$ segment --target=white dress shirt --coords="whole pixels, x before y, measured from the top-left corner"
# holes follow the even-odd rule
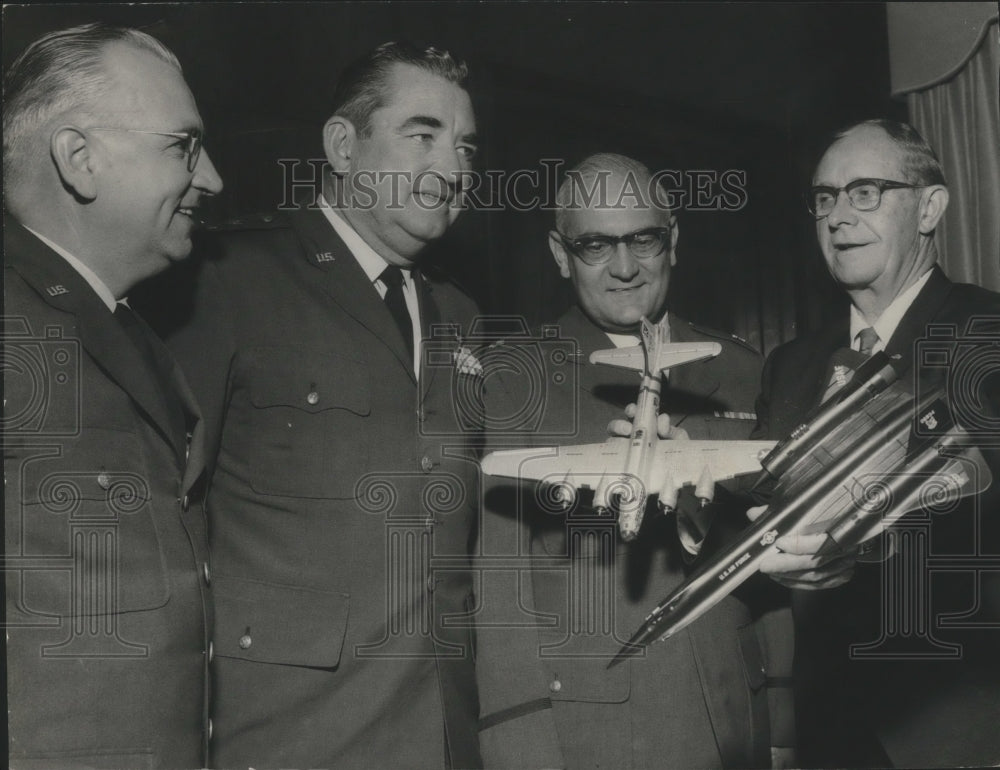
[[[388,262],[366,243],[352,226],[320,195],[317,201],[321,210],[374,286],[383,300],[388,288],[380,278],[381,273],[389,266]],[[419,320],[419,307],[415,280],[410,269],[401,267],[404,300],[410,317],[414,356],[413,369],[419,383],[420,346],[421,336]]]
[[[875,354],[884,350],[903,317],[929,278],[932,270],[928,270],[909,288],[895,298],[874,323],[870,323],[855,306],[851,304],[850,321],[850,344],[853,350],[860,350],[859,334],[864,328],[872,327],[878,335],[879,339],[873,347],[871,353]]]

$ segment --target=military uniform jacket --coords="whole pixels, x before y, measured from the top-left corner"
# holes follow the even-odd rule
[[[374,286],[319,210],[300,210],[281,226],[226,234],[201,270],[192,320],[169,341],[190,376],[212,426],[214,467],[208,499],[216,598],[215,677],[213,764],[218,766],[305,767],[469,767],[480,764],[475,727],[478,706],[473,672],[468,555],[476,500],[476,459],[470,449],[476,426],[457,419],[452,408],[459,330],[473,319],[474,304],[450,284],[421,276],[419,300],[427,341],[419,388],[403,339]]]
[[[759,632],[746,605],[731,596],[675,638],[648,647],[646,656],[607,670],[606,665],[651,609],[683,580],[689,556],[680,547],[674,516],[661,516],[652,501],[637,540],[627,544],[621,541],[614,518],[595,516],[585,495],[563,516],[544,512],[534,501],[534,490],[525,489],[519,498],[509,480],[494,480],[487,492],[483,550],[486,567],[504,550],[526,555],[517,580],[495,577],[495,587],[483,593],[484,611],[498,628],[481,628],[478,665],[483,712],[481,743],[487,767],[745,767],[767,765],[770,740],[767,688],[768,633]],[[661,395],[662,410],[694,438],[746,439],[753,424],[751,410],[761,365],[760,355],[744,343],[670,317],[671,340],[721,342],[724,351],[714,359],[673,369]],[[622,417],[625,404],[636,401],[639,373],[587,363],[591,352],[612,347],[612,342],[575,307],[558,321],[561,336],[579,346],[576,371],[545,390],[547,428],[570,433],[528,442],[538,445],[590,443],[605,440],[608,421]],[[786,669],[790,667],[790,639],[778,633],[776,653]],[[520,543],[497,528],[521,518]],[[523,612],[512,616],[504,599],[519,595]],[[678,505],[697,505],[689,488]],[[791,629],[785,610],[784,631]],[[517,629],[532,622],[536,629]]]
[[[5,555],[8,713],[10,764],[22,768],[198,768],[206,762],[209,642],[206,633],[210,618],[206,527],[198,496],[203,474],[202,424],[192,395],[165,348],[146,330],[168,380],[162,381],[92,288],[59,256],[8,216],[4,228],[4,387]],[[177,434],[165,412],[165,397],[179,399],[191,432]]]
[[[993,469],[993,486],[977,500],[967,500],[946,515],[919,515],[901,528],[920,535],[924,556],[951,559],[945,566],[915,560],[914,551],[892,557],[884,565],[859,563],[849,584],[827,591],[793,591],[796,632],[795,678],[800,732],[800,761],[805,765],[930,767],[993,764],[1000,760],[1000,665],[997,658],[1000,585],[995,571],[977,571],[977,554],[995,554],[1000,548],[1000,468],[995,449],[984,452]],[[995,448],[1000,407],[1000,373],[994,359],[1000,328],[1000,295],[972,285],[952,283],[937,266],[887,343],[885,353],[897,360],[901,385],[919,396],[943,385],[965,426]],[[764,369],[755,438],[781,439],[801,423],[830,383],[829,359],[835,350],[848,346],[849,320],[846,312],[836,324],[778,347],[769,357]],[[906,596],[921,598],[918,606],[907,603]],[[888,575],[906,575],[902,585]]]

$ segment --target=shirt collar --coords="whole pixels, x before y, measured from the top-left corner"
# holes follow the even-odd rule
[[[903,317],[915,300],[928,279],[933,269],[929,269],[910,287],[895,298],[874,323],[869,323],[858,309],[852,303],[850,314],[850,345],[854,347],[857,336],[862,330],[870,326],[878,333],[879,340],[873,349],[873,353],[884,350]]]
[[[382,256],[378,254],[336,210],[320,195],[317,202],[321,210],[333,228],[343,241],[371,282],[375,282],[389,264]],[[401,268],[406,286],[412,286],[411,270],[407,268]]]
[[[65,249],[31,228],[25,226],[25,228],[66,261],[93,289],[112,313],[116,309],[117,301],[110,289],[89,267]]]

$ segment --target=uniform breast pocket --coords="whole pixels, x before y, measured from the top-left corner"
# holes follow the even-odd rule
[[[368,416],[371,410],[370,379],[366,362],[357,358],[302,350],[266,348],[253,350],[240,367],[243,373],[236,376],[232,405],[245,404],[248,432],[244,437],[230,435],[225,444],[236,452],[244,451],[240,439],[248,441],[245,450],[250,452],[250,486],[260,494],[292,497],[349,499],[353,497],[356,484],[367,470],[369,458]],[[242,430],[243,420],[238,417],[231,426],[231,414],[226,427],[227,433]]]
[[[173,505],[173,499],[154,500],[153,488],[164,480],[156,479],[144,463],[142,447],[135,433],[86,426],[78,436],[61,442],[20,449],[15,456],[5,456],[7,556],[22,559],[29,568],[7,572],[8,596],[14,596],[18,609],[30,615],[106,615],[160,607],[168,601],[168,587],[161,543],[153,519],[153,504]]]

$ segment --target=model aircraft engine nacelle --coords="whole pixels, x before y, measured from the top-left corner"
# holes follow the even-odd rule
[[[714,497],[715,482],[707,465],[703,470],[695,489],[695,495],[702,507],[711,503]]]
[[[547,495],[550,501],[563,510],[567,510],[572,507],[576,500],[577,496],[577,491],[575,486],[569,479],[569,473],[563,480],[556,482],[550,484]]]
[[[603,474],[595,489],[592,506],[597,513],[602,515],[608,513],[611,507],[611,501],[609,498],[609,492],[612,486],[613,478]]]
[[[668,472],[666,475],[658,495],[658,503],[661,510],[665,513],[671,513],[676,507],[680,488],[676,483]]]

